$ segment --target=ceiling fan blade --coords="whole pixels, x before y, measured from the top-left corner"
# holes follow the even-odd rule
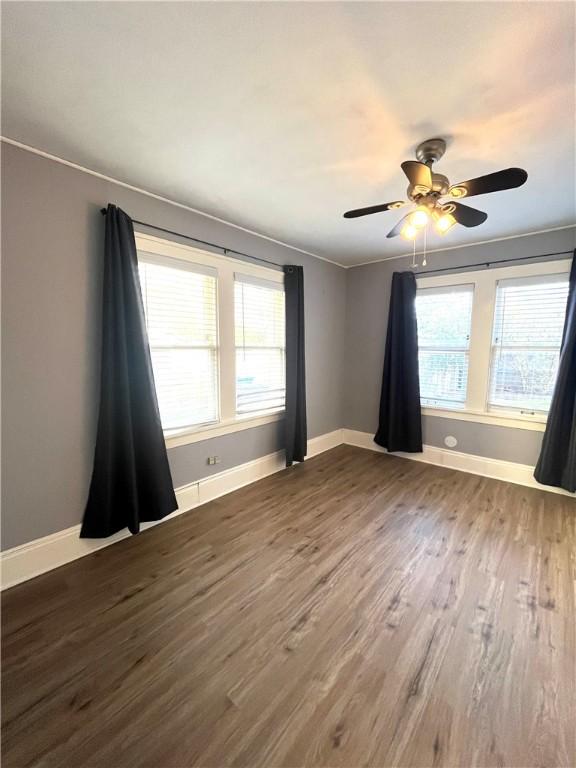
[[[431,171],[429,167],[423,163],[415,161],[406,161],[401,163],[401,167],[408,179],[410,183],[413,187],[420,187],[424,192],[432,189],[433,184]]]
[[[400,235],[402,229],[407,220],[411,214],[407,214],[398,221],[391,231],[387,234],[387,238],[391,238]]]
[[[454,198],[466,197],[483,194],[515,188],[521,186],[526,182],[528,175],[525,170],[518,168],[510,168],[489,174],[450,186],[449,195]]]
[[[458,202],[448,203],[447,209],[449,208],[451,214],[458,223],[466,227],[475,227],[485,222],[488,216],[485,212],[479,210],[462,204]]]
[[[378,205],[351,210],[343,214],[344,218],[354,218],[399,208],[407,204],[405,201],[395,201],[390,203]]]

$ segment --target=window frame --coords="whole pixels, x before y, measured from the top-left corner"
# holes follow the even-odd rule
[[[428,277],[424,274],[417,277],[417,289],[451,287],[468,284],[474,284],[470,339],[467,394],[464,408],[453,409],[434,406],[422,405],[422,414],[446,418],[540,431],[544,431],[548,415],[539,411],[533,415],[521,413],[515,410],[488,405],[492,358],[492,344],[497,282],[501,280],[528,277],[545,277],[553,275],[569,275],[570,261],[564,259],[512,266],[505,265],[478,271],[467,271],[462,266],[461,271],[448,274]]]
[[[218,421],[179,429],[163,430],[167,448],[175,447],[278,421],[284,417],[285,410],[281,408],[237,416],[236,408],[234,292],[234,274],[241,274],[284,285],[284,273],[279,270],[250,263],[243,260],[217,254],[177,242],[135,231],[136,247],[139,261],[142,253],[142,260],[152,257],[168,264],[175,259],[195,265],[217,269],[217,339]]]

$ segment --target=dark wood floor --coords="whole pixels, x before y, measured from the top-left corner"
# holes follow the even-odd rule
[[[3,767],[186,768],[190,766],[376,766],[547,766],[575,766],[575,501],[566,497],[358,449],[343,446],[7,592],[3,600]]]

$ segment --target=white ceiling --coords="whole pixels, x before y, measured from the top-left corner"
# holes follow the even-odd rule
[[[407,183],[399,167],[421,140],[438,134],[449,139],[448,152],[437,168],[455,182],[510,166],[525,167],[530,175],[525,187],[468,201],[489,213],[488,222],[473,231],[456,226],[446,237],[433,236],[429,247],[467,243],[570,224],[575,222],[575,7],[573,3],[444,2],[240,3],[146,2],[3,3],[3,135],[349,266],[406,252],[406,242],[384,238],[400,214],[391,212],[355,220],[343,220],[344,210],[403,198]]]

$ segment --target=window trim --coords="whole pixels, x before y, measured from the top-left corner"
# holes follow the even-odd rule
[[[163,430],[167,449],[188,444],[278,421],[284,418],[284,408],[253,413],[246,416],[236,415],[235,394],[235,341],[234,318],[234,274],[240,274],[284,285],[284,274],[280,270],[250,263],[233,257],[223,256],[177,242],[171,241],[141,232],[134,232],[138,256],[141,252],[144,258],[157,257],[165,263],[168,259],[184,261],[192,265],[209,267],[217,270],[218,367],[218,421],[174,430]]]
[[[467,397],[465,407],[461,409],[455,409],[424,405],[421,410],[424,415],[538,431],[544,431],[547,418],[545,413],[525,414],[503,408],[494,409],[488,405],[491,362],[492,339],[497,280],[531,277],[542,277],[565,274],[568,278],[570,263],[567,259],[520,265],[503,266],[477,271],[462,271],[440,276],[417,276],[417,289],[451,287],[468,284],[474,284],[470,340]]]
[[[283,420],[285,416],[284,409],[283,410],[269,411],[264,414],[251,414],[245,417],[240,416],[234,419],[203,425],[190,429],[176,430],[164,433],[166,446],[170,448],[176,447],[206,440],[240,431],[257,427]]]

